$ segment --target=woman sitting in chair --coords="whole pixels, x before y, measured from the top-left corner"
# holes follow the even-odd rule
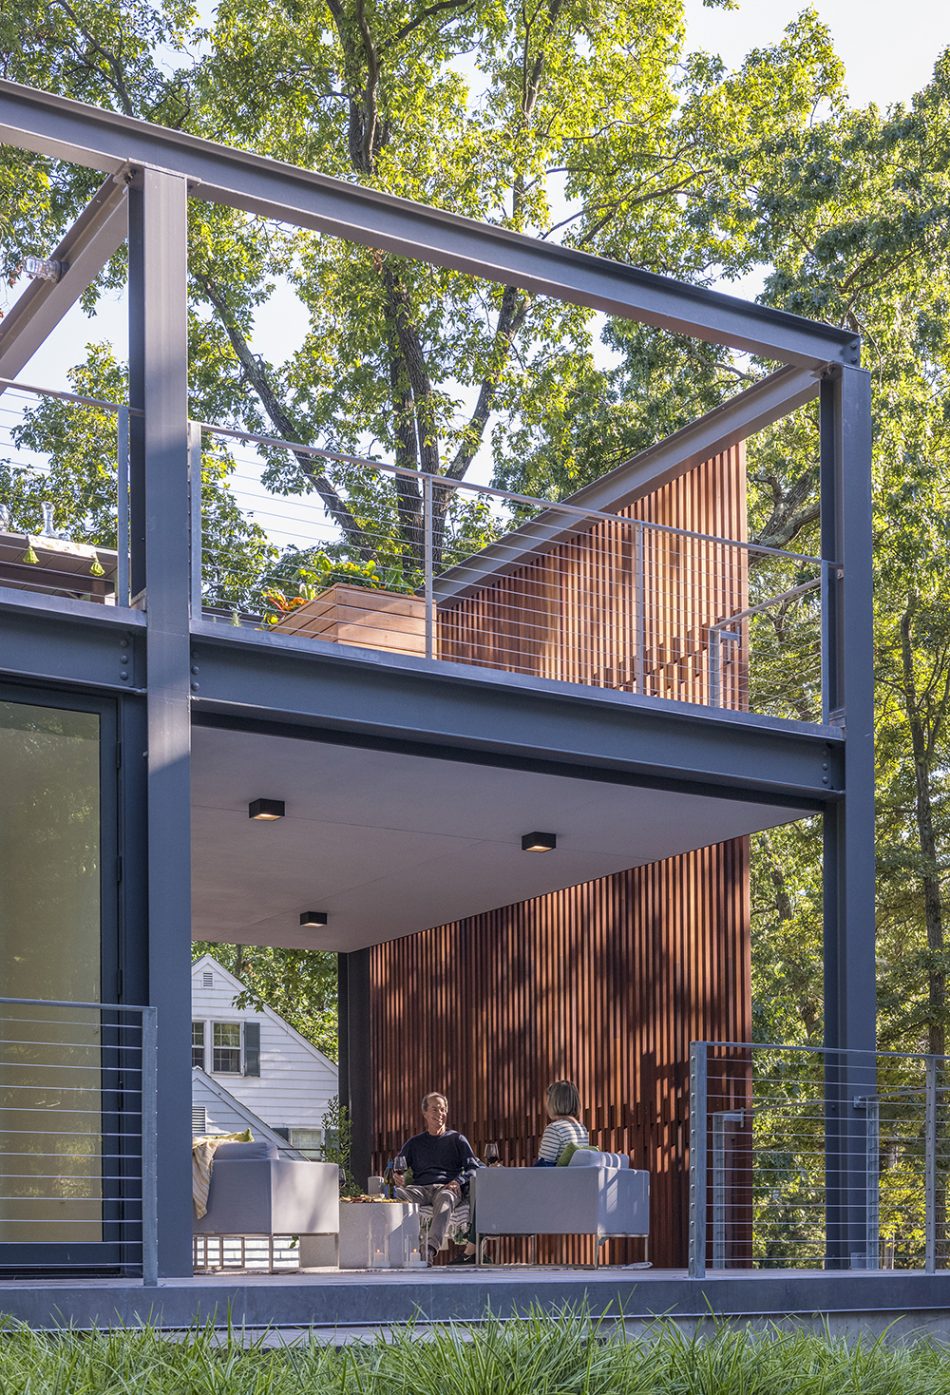
[[[549,1122],[544,1131],[540,1146],[540,1155],[533,1166],[553,1167],[569,1146],[572,1152],[577,1148],[589,1146],[588,1132],[579,1119],[580,1101],[576,1086],[571,1081],[561,1080],[549,1085],[546,1094],[546,1106]],[[477,1184],[467,1241],[463,1253],[450,1262],[454,1264],[474,1264],[476,1260],[476,1236],[474,1208],[477,1204]]]
[[[578,1148],[590,1146],[588,1132],[579,1119],[580,1109],[579,1095],[576,1086],[569,1080],[559,1080],[549,1086],[546,1093],[546,1108],[549,1120],[542,1136],[538,1158],[533,1166],[555,1166],[566,1149],[570,1146],[572,1152]]]

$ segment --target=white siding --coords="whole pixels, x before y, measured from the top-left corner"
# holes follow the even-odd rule
[[[232,1002],[241,989],[237,981],[209,956],[205,956],[193,966],[192,989],[192,1020],[231,1022],[252,1021],[260,1025],[260,1077],[227,1073],[215,1074],[211,1069],[210,1028],[205,1067],[215,1080],[273,1128],[297,1127],[320,1128],[329,1102],[339,1092],[336,1066],[273,1013],[234,1008]],[[210,989],[204,986],[205,974],[212,973],[213,983]],[[206,1103],[196,1097],[194,1104]],[[209,1105],[209,1120],[214,1116]]]
[[[193,1076],[193,1110],[197,1105],[205,1109],[205,1125],[204,1132],[210,1135],[241,1132],[249,1126],[245,1116],[216,1096],[199,1077]]]

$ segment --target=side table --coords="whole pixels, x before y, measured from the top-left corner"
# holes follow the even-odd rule
[[[341,1200],[338,1260],[340,1269],[388,1269],[425,1267],[419,1251],[420,1233],[418,1208],[415,1203],[391,1201],[363,1202]],[[300,1269],[326,1266],[328,1261],[326,1242],[319,1237],[300,1237]]]

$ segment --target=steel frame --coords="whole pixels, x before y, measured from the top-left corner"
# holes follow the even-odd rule
[[[859,339],[851,333],[169,130],[4,81],[0,83],[0,141],[113,175],[60,246],[73,268],[59,289],[28,291],[0,335],[0,371],[16,371],[114,249],[128,199],[130,264],[131,592],[141,612],[106,618],[99,608],[59,600],[53,613],[36,598],[0,591],[0,669],[20,681],[123,692],[119,722],[126,756],[119,823],[126,870],[120,905],[129,921],[147,919],[147,957],[138,953],[130,928],[126,991],[160,1008],[158,1175],[159,1274],[190,1274],[191,1234],[186,1129],[175,1102],[189,1090],[189,764],[192,709],[220,720],[273,720],[356,740],[395,740],[443,749],[457,759],[586,764],[594,778],[665,780],[824,809],[826,1043],[860,1050],[874,1043],[873,700],[871,638],[870,400],[867,374],[858,369]],[[842,566],[826,570],[832,728],[808,728],[585,691],[533,692],[530,680],[427,670],[424,661],[369,659],[268,644],[190,616],[185,232],[188,194],[762,356],[788,366],[572,498],[571,505],[595,510],[637,497],[820,393],[822,428],[822,556]],[[847,1265],[863,1230],[854,1120],[843,1120],[846,1164],[833,1184],[854,1203],[855,1224],[837,1238],[839,1262]],[[343,969],[347,1022],[362,1024],[368,990],[364,962],[355,960]],[[367,1046],[354,1028],[344,1047],[349,1082],[368,1079]]]
[[[378,248],[576,303],[784,362],[819,368],[830,362],[857,363],[860,343],[855,334],[730,296],[535,239],[366,188],[2,80],[0,84],[0,141],[107,172],[115,172],[127,164],[160,169],[186,177],[197,196]]]
[[[37,280],[30,283],[0,323],[0,378],[15,378],[63,317],[127,238],[127,205],[125,196],[128,170],[121,168],[108,177],[52,254],[52,258],[63,265],[63,273],[57,282]],[[0,394],[7,386],[0,381]]]

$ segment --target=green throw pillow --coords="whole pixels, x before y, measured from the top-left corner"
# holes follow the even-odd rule
[[[564,1148],[560,1156],[557,1161],[556,1166],[567,1166],[576,1152],[581,1151],[589,1151],[592,1145],[577,1145],[573,1143],[568,1143]]]

